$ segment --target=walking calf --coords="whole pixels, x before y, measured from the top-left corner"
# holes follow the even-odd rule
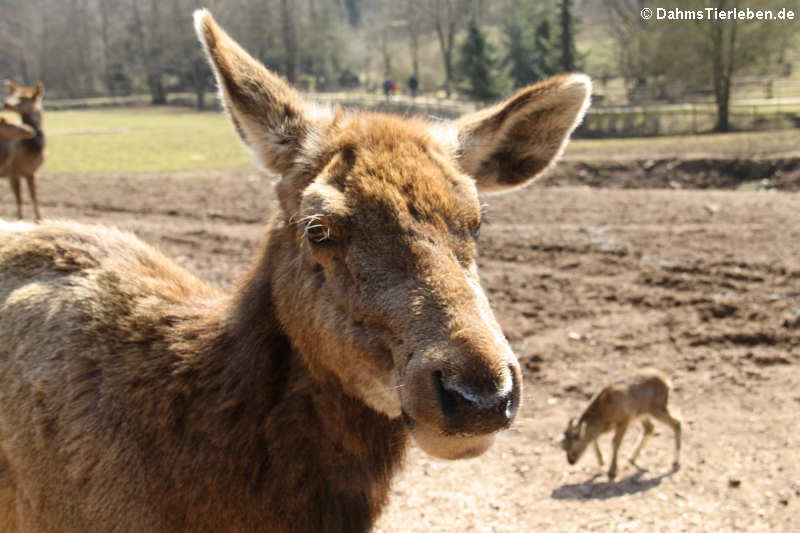
[[[674,432],[675,442],[674,466],[678,466],[681,443],[681,422],[668,411],[669,381],[661,372],[652,369],[643,371],[634,377],[605,387],[590,403],[577,422],[571,419],[563,436],[562,445],[567,454],[568,464],[575,464],[588,446],[592,442],[599,465],[603,465],[603,459],[597,440],[599,436],[614,429],[612,459],[609,470],[609,477],[614,478],[616,474],[618,450],[629,424],[637,418],[642,418],[643,434],[630,460],[633,464],[645,443],[655,428],[649,418],[654,418],[670,426]]]

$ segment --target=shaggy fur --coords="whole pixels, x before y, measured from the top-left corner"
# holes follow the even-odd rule
[[[480,288],[474,256],[481,215],[477,189],[518,186],[536,175],[503,179],[481,170],[494,167],[466,153],[488,145],[496,155],[509,138],[524,144],[508,153],[552,154],[573,129],[588,98],[588,79],[577,74],[522,91],[540,104],[501,105],[497,112],[447,126],[375,114],[327,114],[311,107],[283,81],[252,59],[216,25],[210,14],[202,10],[195,15],[196,28],[216,73],[221,97],[239,135],[261,164],[282,175],[276,186],[280,204],[251,268],[229,295],[207,285],[131,235],[107,228],[61,223],[0,225],[0,532],[368,532],[386,501],[390,482],[411,437],[428,453],[447,458],[474,457],[489,447],[495,434],[511,425],[522,397],[520,368]],[[544,152],[536,138],[517,139],[528,113],[549,109]]]
[[[26,178],[36,221],[41,220],[36,189],[35,173],[44,161],[45,141],[43,122],[42,100],[45,90],[41,82],[32,87],[21,87],[9,81],[5,81],[9,94],[4,103],[4,109],[14,111],[20,115],[23,124],[14,124],[0,117],[0,177],[8,177],[16,199],[18,218],[22,219],[21,178]]]

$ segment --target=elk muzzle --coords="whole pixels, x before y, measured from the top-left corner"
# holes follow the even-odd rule
[[[406,368],[404,394],[401,394],[404,418],[418,444],[430,455],[451,459],[476,456],[484,452],[491,444],[495,434],[511,425],[520,405],[522,384],[519,364],[507,344],[455,342],[449,345],[430,349],[418,357],[413,357]]]

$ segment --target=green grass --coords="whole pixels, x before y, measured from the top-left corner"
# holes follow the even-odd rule
[[[62,173],[171,172],[219,169],[253,168],[249,156],[239,142],[228,120],[222,113],[198,112],[184,108],[133,107],[95,110],[47,111],[45,117],[45,124],[48,135],[48,150],[44,171]],[[623,139],[591,140],[572,140],[565,155],[567,159],[654,158],[665,157],[729,157],[738,158],[778,156],[798,153],[800,149],[800,129],[777,131]]]
[[[45,125],[48,136],[48,148],[44,171],[72,173],[145,172],[190,170],[204,168],[227,169],[250,165],[249,156],[239,142],[227,118],[221,113],[205,113],[182,108],[161,108],[138,107],[97,110],[49,111],[45,113]]]

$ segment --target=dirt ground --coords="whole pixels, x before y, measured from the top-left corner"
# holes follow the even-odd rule
[[[487,197],[489,221],[480,238],[480,266],[485,286],[500,322],[525,368],[525,401],[515,426],[483,457],[461,462],[436,461],[414,448],[393,488],[393,500],[375,529],[384,533],[472,531],[798,531],[800,497],[800,357],[800,193],[769,191],[637,190],[534,186],[511,195]],[[117,176],[82,178],[44,174],[39,183],[44,216],[115,225],[130,229],[206,279],[225,285],[242,272],[274,206],[270,182],[253,171],[209,172],[198,175]],[[601,386],[646,365],[660,367],[674,382],[672,403],[684,421],[684,447],[679,471],[672,471],[672,434],[660,424],[636,467],[622,460],[616,482],[609,482],[590,452],[575,466],[569,467],[557,442],[561,431]],[[0,182],[0,218],[11,218],[15,212],[11,193]],[[623,444],[621,459],[627,457],[639,433],[633,427]],[[610,436],[600,443],[608,460]]]

